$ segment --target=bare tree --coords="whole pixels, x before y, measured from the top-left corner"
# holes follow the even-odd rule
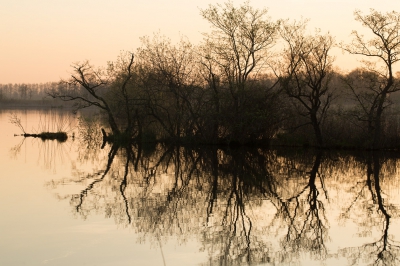
[[[363,61],[364,65],[364,70],[374,73],[376,79],[375,86],[370,86],[366,88],[372,95],[372,104],[367,112],[371,123],[370,129],[372,137],[371,148],[380,148],[381,144],[382,130],[382,115],[386,106],[385,104],[389,93],[395,92],[400,89],[400,85],[395,80],[393,66],[400,60],[399,56],[400,50],[400,13],[394,11],[386,13],[382,13],[375,10],[371,9],[369,14],[364,15],[358,10],[354,12],[355,20],[358,21],[372,32],[372,37],[368,40],[357,31],[352,31],[353,39],[350,44],[341,44],[341,48],[353,55],[361,55],[369,58],[369,61]],[[360,100],[360,94],[356,92],[352,83],[348,82],[349,87],[352,89],[356,98]]]
[[[334,58],[329,54],[334,44],[334,40],[332,36],[328,34],[323,35],[317,30],[315,35],[305,35],[306,22],[302,22],[296,22],[292,24],[284,23],[280,31],[281,35],[286,44],[283,53],[285,63],[281,78],[282,85],[289,97],[294,99],[294,103],[300,115],[308,118],[310,124],[312,125],[318,146],[324,146],[323,135],[321,129],[321,124],[324,119],[333,98],[331,83],[333,75],[333,62]]]
[[[199,89],[197,73],[195,64],[197,60],[193,45],[184,38],[176,45],[172,44],[168,38],[156,34],[152,39],[146,37],[142,38],[142,42],[143,46],[138,50],[138,59],[141,78],[147,101],[147,107],[149,115],[154,118],[168,136],[174,138],[179,138],[188,135],[188,131],[192,131],[200,126],[196,125],[197,109]]]
[[[132,79],[133,63],[134,57],[133,53],[124,54],[126,60],[118,61],[123,64],[116,64],[120,67],[117,70],[115,64],[109,63],[108,71],[101,69],[97,69],[91,65],[88,61],[81,63],[76,63],[72,66],[73,72],[69,80],[62,80],[57,88],[48,89],[47,94],[52,97],[60,99],[64,101],[74,101],[78,110],[92,106],[98,107],[106,113],[110,127],[114,136],[121,135],[120,125],[117,124],[116,116],[111,104],[113,99],[110,95],[110,93],[118,94],[125,100],[119,108],[125,108],[128,119],[125,131],[127,135],[132,134],[132,123],[129,111],[129,101],[127,91],[127,83]],[[119,88],[113,88],[117,84]],[[121,82],[116,82],[117,79]]]
[[[251,100],[246,97],[246,93],[251,85],[250,80],[254,80],[259,76],[266,73],[269,69],[269,61],[272,55],[272,48],[276,42],[277,36],[278,23],[272,21],[267,15],[268,9],[256,9],[250,6],[247,2],[236,8],[231,1],[224,4],[210,5],[207,9],[201,10],[201,14],[212,26],[213,30],[210,34],[205,33],[204,48],[202,52],[202,64],[207,82],[213,92],[213,100],[216,112],[222,112],[221,107],[221,88],[227,91],[226,95],[230,95],[229,118],[229,123],[227,128],[231,128],[232,134],[232,138],[238,140],[239,136],[246,128],[247,118],[243,111],[244,106]],[[216,121],[213,131],[215,137],[220,121]]]
[[[17,114],[13,113],[12,112],[9,116],[9,122],[14,125],[18,127],[23,133],[24,134],[26,134],[24,127],[22,125],[21,119]]]

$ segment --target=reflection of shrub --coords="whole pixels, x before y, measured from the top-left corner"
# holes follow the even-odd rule
[[[101,130],[101,126],[99,120],[97,116],[92,116],[88,117],[80,116],[78,119],[78,126],[79,134],[80,138],[88,143],[98,144],[102,142],[101,135],[102,137]]]

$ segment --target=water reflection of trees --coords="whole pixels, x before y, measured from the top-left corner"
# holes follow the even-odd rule
[[[343,210],[340,220],[345,221],[360,215],[359,226],[371,231],[375,226],[383,225],[382,238],[375,242],[358,248],[341,249],[340,254],[354,260],[355,265],[367,252],[372,256],[386,262],[397,256],[397,245],[389,235],[390,218],[397,213],[393,205],[389,205],[382,192],[379,168],[383,163],[373,157],[366,162],[354,156],[334,155],[311,151],[299,151],[295,152],[254,149],[231,149],[223,147],[189,147],[159,145],[153,146],[148,144],[125,147],[108,146],[103,150],[92,153],[98,163],[91,168],[76,166],[73,177],[53,182],[60,196],[65,184],[73,184],[77,186],[73,193],[68,192],[59,198],[69,199],[74,213],[84,218],[94,213],[102,214],[124,227],[131,227],[141,235],[141,241],[159,242],[173,236],[184,242],[193,238],[201,241],[203,250],[209,254],[209,265],[238,265],[263,263],[281,264],[296,263],[306,253],[311,260],[325,260],[331,256],[327,244],[330,240],[329,231],[332,216],[326,208],[332,203],[337,204],[341,201],[328,196],[333,192],[343,190],[346,195],[343,200],[349,207]],[[364,164],[368,166],[368,175],[353,181],[353,176],[362,171]],[[91,162],[90,155],[79,157]]]
[[[242,262],[269,261],[269,244],[263,240],[264,233],[260,227],[254,225],[258,220],[255,211],[261,207],[262,200],[274,193],[271,189],[274,185],[274,181],[268,167],[269,159],[274,156],[270,153],[265,153],[260,150],[249,150],[245,151],[239,150],[227,151],[219,150],[209,151],[209,173],[208,180],[209,188],[206,196],[207,204],[207,212],[206,227],[202,228],[202,239],[203,243],[214,263],[220,265],[233,265]]]
[[[236,263],[270,261],[272,247],[265,237],[265,226],[258,227],[257,223],[262,220],[262,213],[266,201],[273,201],[277,209],[272,211],[277,213],[286,212],[280,216],[290,220],[289,234],[298,230],[298,220],[303,218],[296,209],[302,208],[309,224],[295,235],[289,237],[288,242],[302,241],[309,234],[309,230],[319,221],[319,212],[323,212],[322,204],[317,200],[318,192],[314,185],[321,157],[318,156],[309,181],[300,193],[285,201],[280,197],[278,186],[282,182],[270,172],[279,156],[274,151],[252,150],[225,150],[214,147],[210,149],[200,148],[166,147],[159,145],[152,150],[141,146],[118,147],[114,146],[110,147],[104,159],[102,168],[95,168],[89,173],[76,169],[72,178],[56,182],[55,186],[65,184],[80,184],[79,192],[67,195],[59,198],[69,198],[75,213],[84,218],[93,213],[103,213],[108,217],[113,217],[116,222],[125,226],[131,225],[147,239],[158,241],[161,237],[178,236],[182,242],[195,234],[203,243],[204,247],[216,265],[232,265]],[[302,194],[308,194],[309,206],[302,203]],[[297,201],[298,206],[293,209],[288,206]],[[322,234],[316,237],[322,239]]]
[[[361,234],[366,235],[370,234],[374,228],[380,228],[380,235],[372,242],[366,243],[358,247],[345,248],[341,250],[341,254],[349,258],[351,265],[357,265],[362,262],[366,262],[370,265],[399,265],[400,259],[400,243],[394,240],[393,236],[389,234],[391,217],[395,216],[398,217],[399,213],[399,209],[395,204],[391,203],[389,198],[383,190],[381,185],[385,177],[381,170],[383,164],[390,168],[396,168],[396,161],[388,159],[377,152],[370,152],[366,159],[366,179],[358,182],[355,186],[351,188],[356,196],[349,206],[342,214],[342,218],[346,219],[353,210],[357,211],[361,210],[367,213],[367,219],[355,220],[361,230]]]
[[[308,178],[303,180],[302,184],[297,186],[298,190],[293,193],[290,197],[284,199],[280,198],[278,203],[279,208],[274,218],[274,224],[280,224],[279,230],[285,232],[284,236],[281,241],[281,250],[279,256],[279,262],[283,262],[287,263],[291,262],[298,261],[300,256],[304,252],[309,253],[312,259],[322,260],[326,259],[327,253],[327,249],[325,243],[328,239],[328,232],[329,226],[325,211],[324,204],[320,197],[321,191],[325,196],[326,200],[328,197],[324,183],[324,177],[320,170],[321,161],[323,155],[321,151],[316,154],[307,158],[314,158],[313,163],[310,162],[305,165],[310,165],[310,170],[306,172]],[[301,178],[301,176],[287,176],[290,178]]]

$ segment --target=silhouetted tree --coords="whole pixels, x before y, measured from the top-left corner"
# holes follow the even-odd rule
[[[281,75],[281,83],[288,96],[294,99],[294,103],[299,114],[307,118],[313,129],[318,147],[324,145],[323,134],[321,126],[333,98],[331,83],[333,72],[333,57],[329,54],[334,44],[333,37],[328,34],[322,36],[318,31],[313,35],[309,36],[305,34],[305,30],[306,22],[296,22],[291,25],[287,23],[283,24],[280,33],[286,44],[283,55],[285,61]]]
[[[195,68],[196,56],[193,46],[186,40],[182,39],[177,45],[173,45],[167,38],[157,35],[152,39],[147,38],[142,38],[143,47],[138,50],[138,59],[144,95],[148,114],[155,119],[167,136],[171,138],[180,138],[191,134],[199,128],[198,121],[199,104],[201,104],[201,91],[198,83],[197,72]]]
[[[354,12],[355,19],[372,32],[372,38],[367,40],[361,34],[356,31],[351,32],[354,38],[350,44],[341,44],[342,48],[351,54],[360,55],[365,56],[373,60],[364,62],[366,72],[361,72],[370,76],[367,78],[373,77],[374,81],[364,88],[369,94],[368,100],[371,104],[366,110],[370,126],[369,129],[372,139],[371,138],[370,148],[381,148],[382,124],[382,116],[389,93],[395,92],[399,90],[400,86],[394,78],[394,72],[393,67],[400,59],[399,55],[400,51],[400,13],[395,11],[384,13],[371,9],[369,14],[363,15],[360,10]],[[346,82],[359,102],[363,97],[357,91],[353,82]]]
[[[207,9],[201,10],[201,15],[212,25],[213,30],[210,34],[206,34],[202,54],[202,62],[206,82],[212,93],[213,109],[219,120],[214,121],[214,136],[222,129],[226,129],[232,140],[239,141],[246,137],[249,118],[253,123],[257,123],[252,116],[257,116],[257,112],[246,113],[246,106],[249,107],[252,100],[248,96],[248,91],[252,85],[251,79],[256,80],[261,74],[265,74],[269,67],[269,61],[272,54],[271,49],[276,42],[277,36],[278,23],[272,21],[268,18],[266,9],[255,9],[246,3],[236,8],[230,1],[222,5],[210,5]],[[230,101],[225,103],[225,112],[222,108],[222,100],[228,96]],[[222,123],[221,117],[230,122]],[[263,91],[267,91],[271,88],[263,88]],[[259,108],[257,111],[262,112]]]
[[[87,61],[73,65],[73,73],[70,79],[65,81],[61,81],[59,87],[49,89],[47,92],[49,96],[60,99],[64,101],[75,101],[77,109],[81,109],[94,106],[104,111],[107,116],[109,125],[114,136],[120,136],[122,132],[129,138],[133,127],[130,115],[129,97],[127,91],[127,86],[132,77],[134,54],[130,52],[122,56],[128,59],[123,60],[118,72],[116,72],[113,64],[109,64],[109,70],[97,69]],[[126,109],[127,120],[123,125],[117,123],[115,112],[111,106],[111,102],[118,98],[110,96],[110,92],[116,94],[124,99],[123,105],[117,107]],[[125,130],[121,130],[122,126],[125,126]],[[118,84],[118,87],[113,87]],[[115,81],[120,80],[120,82]]]

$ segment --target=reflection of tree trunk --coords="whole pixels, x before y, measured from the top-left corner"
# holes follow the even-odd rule
[[[226,247],[225,253],[226,257],[229,257],[230,251],[231,243],[235,243],[235,238],[239,235],[244,238],[242,249],[238,255],[239,255],[248,262],[252,261],[251,260],[251,238],[250,238],[252,227],[252,222],[249,216],[247,215],[244,200],[245,193],[243,190],[243,182],[238,175],[238,173],[233,173],[232,178],[231,192],[228,201],[224,219],[226,221],[228,221],[229,211],[231,212],[231,220],[228,225],[230,227],[231,233],[229,240],[229,243]]]
[[[119,148],[119,146],[114,144],[111,148],[108,155],[108,160],[106,168],[103,173],[101,177],[95,180],[86,187],[86,189],[82,190],[79,196],[77,195],[72,196],[74,197],[74,198],[78,196],[79,198],[79,202],[76,206],[76,209],[78,213],[83,203],[84,198],[87,194],[94,186],[97,183],[102,181],[109,171],[110,169],[115,156],[116,155]]]
[[[310,209],[306,213],[306,218],[303,229],[308,228],[314,236],[311,247],[314,252],[316,251],[323,257],[326,251],[324,236],[326,229],[323,223],[324,213],[325,209],[321,201],[318,200],[319,193],[316,184],[316,179],[320,166],[322,156],[322,152],[320,150],[315,158],[313,166],[310,173],[309,186],[310,191],[309,192],[308,198]],[[324,188],[323,181],[321,178],[321,183],[323,190]],[[306,232],[301,232],[304,230],[299,231],[305,235],[308,233]],[[306,225],[308,220],[309,224],[307,227]]]
[[[375,189],[378,206],[379,210],[383,213],[386,218],[390,218],[390,216],[387,212],[383,204],[383,201],[381,193],[380,180],[380,167],[381,167],[379,159],[379,156],[375,151],[372,156],[373,156],[373,165],[374,163],[373,169],[373,173]]]
[[[310,190],[309,197],[310,209],[313,210],[317,209],[317,198],[319,194],[318,189],[317,191],[316,185],[315,183],[317,174],[320,166],[322,154],[322,152],[318,152],[318,154],[317,154],[312,168],[310,174],[309,185],[308,183]]]
[[[127,152],[126,156],[126,160],[125,167],[124,176],[122,181],[120,185],[120,191],[124,201],[125,205],[125,210],[128,220],[129,225],[131,222],[131,217],[129,211],[129,206],[128,201],[125,195],[125,190],[127,186],[127,178],[129,170],[129,164],[132,160],[133,163],[133,154],[132,147],[126,147],[126,152]]]
[[[396,244],[394,240],[389,238],[390,215],[387,210],[393,209],[393,206],[388,207],[388,204],[382,196],[382,190],[380,184],[381,157],[377,151],[371,151],[366,159],[367,173],[367,177],[366,184],[357,196],[352,205],[346,212],[350,212],[350,210],[355,203],[361,196],[365,196],[363,192],[364,188],[367,187],[371,195],[372,202],[371,204],[368,198],[364,198],[365,202],[364,206],[368,215],[365,219],[369,221],[361,221],[361,227],[366,227],[367,231],[371,232],[374,227],[382,228],[382,232],[381,237],[374,241],[363,245],[357,248],[350,248],[344,249],[348,255],[354,259],[354,265],[358,263],[361,258],[368,259],[374,265],[399,265],[400,250],[400,246]],[[373,211],[374,208],[376,212]]]
[[[318,176],[321,180],[322,188],[326,193],[322,178],[319,174],[319,170],[322,158],[322,151],[318,151],[311,169],[309,173],[309,180],[306,186],[296,195],[286,200],[286,202],[281,202],[281,208],[277,211],[280,212],[278,217],[282,217],[282,219],[287,221],[287,234],[283,241],[284,250],[289,258],[299,256],[302,249],[321,259],[325,257],[327,253],[325,245],[325,239],[327,232],[325,210],[322,202],[318,200],[319,192],[316,184]]]
[[[385,219],[384,233],[382,237],[383,245],[382,249],[378,254],[378,259],[381,259],[381,257],[383,253],[387,248],[388,242],[388,232],[390,221],[391,216],[388,213],[383,203],[383,199],[381,194],[380,179],[380,168],[381,168],[379,155],[375,152],[372,154],[373,166],[374,188],[375,189],[377,204],[378,202],[378,210],[384,215]],[[372,196],[373,195],[373,191],[371,191]]]
[[[217,199],[218,187],[218,148],[217,150],[216,148],[212,150],[212,156],[211,163],[212,171],[211,169],[212,175],[211,192],[210,194],[209,201],[207,209],[207,224],[209,221],[210,216],[213,212],[213,209],[214,203]]]

